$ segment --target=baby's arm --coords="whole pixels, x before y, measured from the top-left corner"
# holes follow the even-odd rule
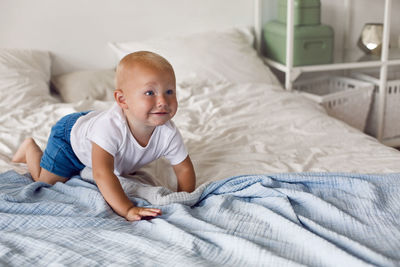
[[[130,221],[140,220],[142,217],[149,216],[156,216],[161,214],[161,210],[157,209],[136,207],[129,199],[126,195],[117,177],[114,173],[114,160],[113,156],[96,144],[92,142],[92,163],[93,175],[96,183],[105,200],[112,208],[116,213]]]
[[[194,192],[196,181],[196,179],[194,170],[193,165],[189,156],[187,156],[185,160],[178,164],[173,166],[174,171],[177,177],[178,183],[178,191]]]

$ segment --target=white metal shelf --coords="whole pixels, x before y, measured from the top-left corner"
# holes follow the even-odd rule
[[[348,50],[341,57],[335,58],[333,63],[314,65],[293,66],[292,69],[293,71],[302,73],[305,72],[314,72],[336,70],[353,69],[362,68],[379,67],[384,64],[378,56],[372,55],[366,55],[360,50]],[[386,63],[388,65],[400,65],[400,49],[396,48],[390,50],[388,60]],[[264,61],[269,65],[282,71],[287,71],[286,64],[282,64],[267,57],[263,57]]]
[[[268,58],[264,58],[264,61],[270,66],[285,73],[285,88],[292,91],[293,83],[301,73],[310,72],[326,71],[343,70],[365,68],[380,68],[380,78],[378,104],[379,102],[378,117],[378,122],[377,139],[383,143],[392,146],[400,146],[400,138],[387,139],[383,140],[384,118],[384,114],[386,103],[386,96],[387,74],[388,66],[400,65],[400,54],[397,50],[394,57],[389,57],[389,41],[391,10],[392,0],[385,0],[384,15],[384,27],[382,45],[382,52],[380,58],[371,59],[364,61],[359,61],[356,59],[349,59],[345,56],[346,60],[338,61],[329,64],[300,66],[293,66],[294,21],[294,0],[287,0],[286,55],[286,64],[282,64]],[[256,32],[258,36],[258,43],[257,48],[260,48],[261,30],[261,18],[257,19],[256,26],[258,22],[258,29]],[[256,14],[260,14],[262,0],[256,0]],[[349,0],[345,0],[344,5],[346,10],[347,18],[349,15],[348,11],[350,4]],[[348,37],[345,33],[344,40]]]
[[[380,67],[383,63],[380,61],[367,61],[363,62],[354,62],[334,63],[317,65],[313,65],[299,66],[292,67],[292,80],[290,86],[286,88],[290,90],[293,83],[298,77],[301,73],[310,72],[330,71],[339,70],[353,69],[366,68]],[[283,72],[288,72],[288,69],[286,65],[280,63],[273,60],[269,58],[264,58],[264,61],[270,66],[279,70]],[[396,65],[400,65],[400,59],[386,64]]]

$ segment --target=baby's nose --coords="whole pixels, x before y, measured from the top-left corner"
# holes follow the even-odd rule
[[[159,96],[157,100],[157,106],[166,106],[167,104],[167,102],[164,96]]]

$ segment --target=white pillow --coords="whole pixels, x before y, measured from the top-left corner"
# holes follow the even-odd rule
[[[76,102],[82,100],[88,100],[92,99],[97,100],[104,100],[109,101],[113,100],[114,82],[115,71],[112,69],[105,70],[96,70],[78,71],[54,76],[51,80],[55,90],[59,93],[64,102]]]
[[[45,51],[22,49],[12,49],[0,48],[0,88],[1,94],[10,93],[27,93],[32,96],[36,95],[49,94],[49,85],[51,66],[51,60],[49,52]]]
[[[279,83],[277,79],[259,57],[254,47],[254,36],[248,28],[235,28],[227,30],[206,32],[177,37],[169,37],[161,39],[155,39],[142,42],[114,42],[108,43],[112,50],[116,53],[118,60],[122,59],[126,54],[137,51],[144,50],[155,52],[163,56],[173,65],[178,83],[184,83],[195,79],[206,80],[211,83],[230,82],[236,83],[245,82],[259,82],[270,83],[278,85]]]

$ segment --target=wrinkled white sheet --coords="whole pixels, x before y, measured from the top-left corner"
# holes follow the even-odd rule
[[[329,117],[321,107],[307,99],[267,84],[221,84],[212,86],[199,82],[178,89],[179,108],[174,120],[182,133],[195,167],[199,185],[207,181],[212,181],[237,175],[291,172],[336,172],[381,173],[400,172],[400,151],[382,145],[373,138],[368,136],[336,119]],[[93,109],[101,109],[109,107],[112,102],[86,101],[68,104],[62,103],[47,96],[35,97],[29,103],[19,103],[17,98],[6,103],[1,102],[0,111],[0,172],[14,169],[21,173],[27,170],[25,164],[14,164],[9,161],[18,146],[27,136],[33,136],[44,150],[51,126],[62,116],[72,112]],[[174,189],[176,184],[172,170],[164,160],[159,160],[142,169],[154,177],[154,183]]]

